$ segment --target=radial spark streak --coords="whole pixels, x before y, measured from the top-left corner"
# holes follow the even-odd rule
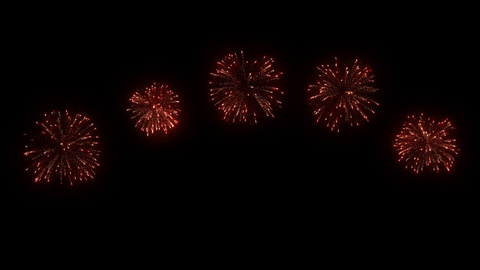
[[[135,91],[129,100],[130,102],[130,107],[126,110],[132,113],[131,119],[135,120],[135,127],[139,127],[141,131],[146,133],[147,137],[158,131],[162,131],[166,134],[179,123],[178,119],[180,111],[179,103],[180,105],[179,96],[167,85],[159,85],[155,82],[150,86],[149,86],[144,89]]]
[[[282,73],[274,70],[274,59],[265,56],[261,59],[250,62],[244,57],[243,50],[238,53],[228,54],[224,59],[217,63],[218,67],[214,72],[210,73],[212,79],[210,82],[210,96],[214,106],[223,114],[223,119],[229,122],[241,122],[251,124],[257,124],[259,115],[273,118],[275,115],[274,110],[281,107],[281,99],[284,93],[279,88],[277,84]]]
[[[96,170],[100,165],[97,159],[101,153],[98,147],[98,136],[95,134],[96,128],[89,118],[78,114],[71,115],[68,111],[62,112],[53,110],[50,114],[45,114],[43,122],[35,122],[40,131],[32,133],[29,142],[25,147],[24,155],[29,158],[30,163],[27,167],[27,171],[32,171],[35,182],[43,181],[50,182],[53,178],[58,176],[61,184],[66,179],[72,186],[75,181],[84,181],[94,178]]]
[[[438,173],[443,169],[450,171],[455,161],[455,157],[458,155],[459,151],[455,138],[452,137],[451,132],[454,128],[449,120],[445,119],[437,122],[434,118],[426,117],[422,112],[421,114],[408,116],[404,122],[401,130],[396,136],[393,146],[398,155],[398,162],[404,164],[406,169],[409,169],[417,173],[424,170],[429,170]]]
[[[362,67],[357,58],[351,67],[340,68],[338,64],[338,60],[335,56],[335,62],[333,66],[328,65],[321,65],[317,68],[319,72],[316,82],[308,86],[308,101],[313,111],[316,122],[324,122],[330,130],[339,132],[342,125],[347,124],[351,126],[357,126],[368,121],[370,116],[375,113],[375,107],[379,105],[370,95],[371,95],[379,90],[374,85],[374,76],[371,68],[367,66]]]

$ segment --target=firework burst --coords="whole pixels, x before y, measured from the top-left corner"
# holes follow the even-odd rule
[[[449,172],[454,163],[455,158],[458,154],[459,150],[456,144],[456,140],[451,137],[451,132],[454,128],[448,119],[437,121],[432,118],[424,116],[423,114],[408,116],[404,122],[401,131],[395,136],[394,148],[398,155],[398,161],[404,164],[406,168],[418,173],[423,170],[429,170],[438,173],[442,168]]]
[[[129,100],[132,105],[126,110],[132,113],[131,119],[136,121],[135,126],[140,128],[148,136],[158,131],[162,131],[166,134],[179,123],[178,118],[180,112],[178,95],[170,89],[168,85],[159,85],[155,82],[150,86],[144,88],[146,89],[135,91]]]
[[[240,122],[252,124],[257,124],[259,115],[262,114],[267,117],[274,117],[274,110],[281,107],[281,98],[283,93],[276,85],[282,72],[275,71],[273,65],[275,60],[265,56],[259,60],[255,60],[251,62],[245,59],[243,51],[238,53],[228,54],[224,59],[217,63],[218,67],[214,72],[210,74],[212,78],[210,82],[210,97],[215,106],[223,115],[223,119],[229,122]]]
[[[63,113],[59,111],[53,111],[49,114],[45,114],[43,122],[36,122],[36,126],[40,128],[39,132],[32,135],[28,143],[25,147],[24,155],[28,157],[31,163],[26,169],[33,172],[35,182],[43,181],[50,182],[53,178],[58,176],[61,184],[66,179],[72,186],[75,181],[84,181],[94,178],[97,167],[100,166],[97,160],[100,154],[98,147],[98,136],[95,134],[96,128],[89,118],[78,114],[70,115],[67,110]]]
[[[336,56],[333,68],[329,65],[322,65],[318,67],[319,73],[316,82],[308,87],[308,101],[313,110],[316,122],[324,122],[330,130],[339,132],[342,125],[347,124],[351,126],[357,126],[364,122],[368,122],[371,115],[375,113],[374,107],[380,105],[375,100],[367,96],[379,91],[374,85],[374,76],[370,67],[366,66],[362,67],[357,58],[351,67],[340,68]]]

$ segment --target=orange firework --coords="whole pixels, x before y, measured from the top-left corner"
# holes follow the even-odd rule
[[[210,83],[210,97],[215,106],[223,115],[223,119],[230,122],[242,122],[252,124],[257,124],[258,118],[260,113],[268,117],[274,117],[274,109],[281,107],[281,97],[283,93],[276,85],[282,73],[275,71],[273,67],[274,59],[265,56],[259,60],[254,60],[252,63],[245,59],[243,51],[238,53],[228,54],[222,61],[217,62],[218,66],[214,73],[210,73],[212,80]]]
[[[362,67],[357,58],[350,68],[341,69],[338,64],[337,57],[333,67],[329,65],[322,65],[317,68],[320,72],[315,83],[308,86],[309,99],[308,100],[313,110],[316,122],[325,122],[327,127],[331,130],[339,132],[342,125],[347,124],[351,126],[357,126],[364,122],[369,121],[369,116],[375,113],[374,107],[379,105],[370,95],[378,91],[374,85],[374,77],[369,66]]]
[[[454,128],[448,119],[440,121],[427,117],[423,114],[408,116],[404,122],[401,131],[395,136],[394,148],[398,154],[398,161],[404,164],[407,169],[411,169],[416,173],[428,169],[437,173],[443,168],[449,172],[454,163],[455,158],[458,154],[459,150],[456,144],[456,140],[451,137],[451,132]]]
[[[131,106],[126,110],[132,112],[132,119],[136,120],[135,126],[140,128],[148,136],[158,131],[163,131],[165,134],[179,123],[178,118],[180,112],[178,95],[170,89],[168,85],[159,85],[155,82],[150,86],[145,88],[145,89],[134,92],[130,99]]]
[[[44,122],[35,122],[40,129],[38,133],[32,134],[28,145],[26,145],[24,155],[30,158],[31,164],[27,167],[27,171],[32,170],[35,182],[44,181],[50,182],[54,176],[58,176],[61,184],[65,178],[72,186],[75,181],[83,181],[94,178],[95,172],[99,164],[97,160],[100,154],[98,147],[98,136],[94,134],[96,129],[90,119],[79,114],[70,115],[67,110],[63,114],[59,111],[53,111],[49,114],[44,114]]]

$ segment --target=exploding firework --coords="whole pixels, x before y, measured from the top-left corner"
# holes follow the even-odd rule
[[[343,69],[339,67],[336,56],[333,68],[329,65],[321,65],[317,68],[319,72],[316,82],[308,87],[308,101],[313,110],[316,122],[324,122],[330,130],[339,132],[342,125],[347,124],[351,126],[357,126],[364,122],[368,122],[371,115],[375,113],[374,107],[380,105],[373,98],[368,96],[378,91],[378,88],[374,87],[374,76],[370,67],[360,65],[357,58],[351,67]]]
[[[259,115],[262,114],[267,117],[274,117],[274,110],[281,107],[281,98],[283,93],[276,85],[282,73],[274,70],[274,59],[265,56],[259,60],[255,60],[251,62],[245,59],[243,51],[238,53],[228,54],[224,59],[217,63],[219,67],[211,74],[212,78],[210,82],[210,97],[215,106],[223,115],[223,119],[229,122],[241,122],[251,124],[257,124]]]
[[[30,162],[27,171],[32,171],[35,182],[43,181],[50,182],[54,177],[58,177],[62,184],[66,179],[72,186],[75,181],[84,181],[94,178],[96,170],[99,165],[97,160],[100,154],[98,147],[98,136],[95,134],[96,128],[89,118],[78,114],[70,115],[67,110],[63,113],[59,111],[53,111],[49,114],[45,114],[43,122],[36,122],[36,126],[40,129],[38,133],[33,133],[28,143],[25,147],[24,155],[28,157]]]
[[[159,85],[155,82],[150,86],[146,87],[145,89],[134,92],[130,99],[131,105],[127,110],[132,113],[131,119],[136,121],[135,126],[140,128],[148,136],[158,131],[162,131],[166,134],[179,123],[178,119],[180,111],[179,104],[180,104],[178,95],[170,89],[168,85]]]
[[[442,121],[436,121],[435,119],[427,117],[423,114],[408,116],[404,122],[401,131],[395,136],[394,148],[398,155],[398,161],[404,164],[407,169],[411,169],[416,173],[427,169],[437,173],[443,168],[447,171],[450,171],[458,154],[459,150],[456,144],[456,140],[451,135],[451,131],[455,129],[447,118]]]

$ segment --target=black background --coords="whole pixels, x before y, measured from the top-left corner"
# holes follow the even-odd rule
[[[458,15],[455,20],[445,14],[463,14],[468,8],[439,7],[435,9],[404,7],[352,8],[323,6],[250,6],[246,4],[232,7],[204,6],[144,8],[117,7],[101,8],[81,7],[39,12],[32,6],[9,22],[5,40],[6,80],[12,85],[4,91],[4,159],[7,166],[1,195],[5,209],[17,215],[37,214],[58,217],[65,215],[89,223],[97,218],[135,220],[178,220],[172,227],[214,219],[236,216],[264,219],[275,217],[291,223],[304,222],[313,226],[319,219],[353,221],[403,217],[412,222],[433,213],[451,223],[456,218],[468,216],[477,209],[478,119],[472,115],[476,109],[475,58],[471,17]],[[47,112],[64,109],[86,115],[97,125],[102,150],[98,172],[93,180],[74,184],[36,183],[25,170],[26,160],[22,154],[26,140],[23,135]],[[273,119],[262,119],[257,126],[237,126],[224,122],[210,102],[208,94],[209,74],[226,54],[241,51],[249,58],[268,56],[275,58],[276,69],[282,71],[281,86],[285,93],[282,107]],[[316,76],[318,64],[332,64],[335,56],[349,64],[355,59],[372,67],[378,92],[377,99],[380,105],[368,123],[336,133],[316,124],[306,102],[306,89]],[[420,112],[451,120],[460,151],[450,173],[416,175],[406,170],[398,163],[392,146],[394,138],[406,116]],[[179,125],[167,135],[146,136],[136,129],[126,110],[129,98],[134,91],[154,81],[167,84],[180,95],[182,109]]]

